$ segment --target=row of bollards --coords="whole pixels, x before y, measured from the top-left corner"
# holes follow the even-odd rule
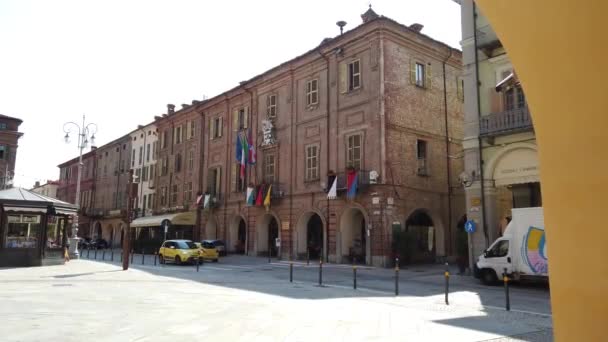
[[[444,301],[446,305],[450,305],[449,300],[449,288],[450,276],[449,265],[446,261],[444,274],[445,282]],[[505,310],[510,311],[509,281],[506,267],[503,273],[503,279],[505,291]],[[399,296],[399,258],[395,258],[394,277],[394,290],[395,296]],[[323,286],[323,261],[319,259],[318,278],[318,286]],[[352,266],[353,273],[353,289],[357,291],[357,267],[354,263]],[[289,266],[289,282],[293,284],[293,262],[291,260]]]

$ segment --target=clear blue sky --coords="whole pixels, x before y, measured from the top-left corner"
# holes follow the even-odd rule
[[[165,112],[167,103],[181,104],[216,95],[278,64],[309,50],[319,44],[323,38],[337,35],[340,31],[334,23],[339,20],[348,21],[347,30],[361,24],[360,14],[368,9],[369,0],[311,0],[203,1],[105,0],[101,1],[75,0],[34,1],[22,0],[0,0],[0,113],[24,119],[16,169],[15,185],[31,187],[36,180],[58,179],[57,165],[78,155],[75,140],[70,146],[63,143],[63,122],[81,120],[82,113],[99,126],[97,145],[102,145],[134,129],[139,124],[151,122],[154,116]],[[424,24],[423,33],[459,49],[460,31],[460,6],[450,0],[377,0],[371,2],[375,11],[407,25],[417,22]]]

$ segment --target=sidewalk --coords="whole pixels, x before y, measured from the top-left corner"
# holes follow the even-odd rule
[[[509,335],[535,334],[545,336],[550,333],[551,319],[543,316],[454,305],[447,306],[430,297],[391,296],[365,291],[352,291],[333,286],[319,287],[309,283],[277,281],[264,276],[264,271],[218,272],[208,269],[198,273],[188,266],[178,268],[145,266],[122,271],[120,265],[76,259],[64,266],[0,270],[0,320],[12,330],[4,329],[3,341],[33,341],[50,340],[73,341],[159,341],[193,339],[232,341],[490,341]],[[521,339],[528,341],[550,341],[539,339]]]

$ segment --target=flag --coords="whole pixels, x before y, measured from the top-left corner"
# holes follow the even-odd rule
[[[205,208],[209,208],[211,195],[209,194],[205,194],[204,198],[204,202],[203,207]]]
[[[250,187],[247,188],[246,202],[247,206],[253,206],[255,201],[255,188],[250,186]]]
[[[240,137],[237,133],[236,146],[236,161],[239,163],[241,163],[242,159],[242,145],[240,139]]]
[[[264,205],[266,208],[270,207],[271,197],[272,184],[271,183],[268,187],[264,201]]]
[[[258,206],[263,206],[264,192],[265,185],[263,184],[259,186],[258,186],[256,199],[255,201],[255,205]]]
[[[327,183],[329,187],[327,198],[330,199],[336,199],[337,197],[337,179],[336,175],[329,175],[328,178],[328,183]]]
[[[257,157],[254,146],[252,136],[251,129],[249,129],[248,132],[248,143],[249,153],[248,160],[250,165],[255,165],[256,163]]]
[[[203,198],[203,195],[198,195],[196,201],[197,206],[200,206],[202,198]]]
[[[350,199],[354,199],[356,195],[357,191],[358,179],[358,175],[357,171],[353,169],[349,169],[347,172],[347,198]]]

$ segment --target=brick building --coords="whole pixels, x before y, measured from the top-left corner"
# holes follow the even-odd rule
[[[82,155],[83,161],[82,171],[80,193],[79,228],[78,235],[85,237],[93,237],[91,217],[94,215],[93,209],[94,205],[94,197],[96,186],[95,182],[97,161],[96,160],[96,150],[93,146],[90,151]],[[56,193],[58,199],[75,205],[76,197],[77,179],[79,158],[77,157],[58,165],[60,172]]]
[[[14,175],[18,145],[18,141],[21,136],[23,136],[23,133],[19,132],[19,126],[24,122],[20,119],[0,114],[0,186],[3,188],[9,186],[11,183]]]
[[[61,182],[57,181],[47,180],[48,181],[44,184],[40,184],[37,180],[34,186],[30,191],[34,192],[35,193],[54,198],[57,198],[57,190]]]
[[[349,262],[353,259],[370,264],[385,265],[392,256],[391,244],[393,232],[407,230],[416,235],[415,261],[433,261],[453,254],[453,231],[465,212],[457,176],[462,170],[461,150],[462,122],[461,53],[421,33],[422,24],[406,26],[375,14],[371,9],[362,16],[364,23],[352,30],[323,42],[313,50],[280,65],[214,98],[184,106],[178,112],[170,105],[167,114],[155,119],[160,136],[156,212],[162,214],[147,223],[155,228],[161,220],[173,218],[180,222],[172,237],[224,239],[230,252],[302,258],[307,254],[333,262]],[[237,156],[243,145],[255,149],[256,163],[242,168]],[[260,184],[264,186],[261,195],[271,200],[263,206],[246,204],[247,187],[258,193]],[[353,198],[347,199],[347,167],[352,167],[351,177],[357,176],[358,190]],[[332,174],[337,178],[337,199],[328,200],[328,193]],[[204,193],[198,206],[193,205],[197,191]]]

